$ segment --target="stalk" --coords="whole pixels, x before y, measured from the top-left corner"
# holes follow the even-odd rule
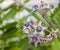
[[[53,27],[51,28],[56,29],[52,24],[51,22],[47,20],[48,19],[44,17],[46,16],[42,16],[44,20],[45,19],[46,20],[50,27]]]

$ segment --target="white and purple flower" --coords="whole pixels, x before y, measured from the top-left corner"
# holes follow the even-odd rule
[[[36,11],[40,13],[42,16],[46,15],[48,11],[53,9],[54,7],[54,5],[52,4],[48,4],[47,2],[41,1],[40,4],[37,4],[32,7],[32,11]]]
[[[30,19],[25,22],[24,23],[22,26],[22,30],[24,34],[28,36],[29,42],[27,43],[31,44],[29,43],[34,43],[35,47],[37,47],[38,43],[42,43],[42,44],[50,42],[54,39],[52,38],[55,37],[57,32],[59,31],[57,30],[52,29],[49,33],[51,34],[45,36],[45,34],[44,30],[48,30],[48,27],[43,25],[41,21],[38,23],[34,21],[37,21],[33,18],[28,18]],[[33,19],[35,20],[32,20]],[[37,23],[37,24],[36,25],[36,23]]]

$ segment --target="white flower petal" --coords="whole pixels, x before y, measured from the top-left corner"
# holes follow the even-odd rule
[[[9,6],[15,3],[15,1],[13,0],[7,0],[3,1],[0,5],[1,9],[7,8]]]
[[[45,35],[44,31],[42,31],[39,33],[41,37],[44,37]]]
[[[37,47],[38,43],[39,42],[34,42],[34,46]]]

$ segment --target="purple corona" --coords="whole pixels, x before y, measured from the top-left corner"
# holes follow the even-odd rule
[[[33,41],[37,41],[39,39],[35,36],[33,36],[32,39]]]
[[[29,22],[25,22],[24,26],[28,27],[29,26]]]
[[[49,6],[52,10],[54,7],[54,5],[50,4]]]
[[[33,8],[33,10],[36,10],[40,7],[38,5],[34,5]]]
[[[53,40],[53,36],[54,37],[58,34],[55,34],[59,31],[58,30],[54,30],[53,27],[51,31],[48,30],[48,25],[47,27],[43,25],[43,24],[40,20],[37,24],[37,22],[35,22],[34,18],[30,18],[29,20],[25,21],[23,25],[21,27],[23,31],[24,34],[27,35],[29,42],[28,41],[29,44],[34,43],[35,47],[37,47],[38,43],[44,44],[52,41]],[[46,34],[45,30],[49,31],[50,34],[46,35],[44,34]]]

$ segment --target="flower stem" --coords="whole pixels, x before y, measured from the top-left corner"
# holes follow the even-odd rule
[[[47,22],[49,25],[51,27],[55,29],[56,29],[52,24],[51,22],[47,20],[48,19],[44,17],[46,16],[42,16]]]

